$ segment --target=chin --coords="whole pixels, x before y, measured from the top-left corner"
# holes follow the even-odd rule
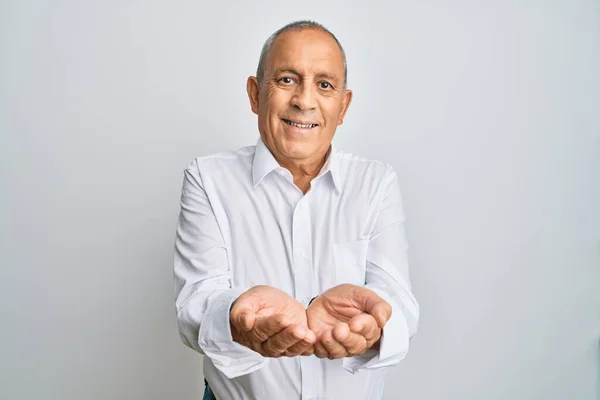
[[[288,141],[285,145],[285,155],[290,158],[297,159],[301,159],[310,157],[314,152],[315,150],[313,145],[307,143],[295,141]]]

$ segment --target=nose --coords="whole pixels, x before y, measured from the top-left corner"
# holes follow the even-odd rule
[[[316,96],[315,89],[312,85],[303,83],[298,86],[291,100],[291,104],[300,110],[304,111],[311,110],[316,108]]]

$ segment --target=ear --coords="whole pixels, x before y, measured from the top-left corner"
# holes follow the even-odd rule
[[[345,90],[343,95],[342,104],[342,108],[340,113],[338,117],[338,125],[339,125],[343,124],[343,120],[352,100],[353,94],[351,90]]]
[[[258,93],[259,89],[259,84],[257,78],[253,76],[250,76],[247,81],[247,93],[250,101],[251,109],[254,113],[258,115],[258,111],[259,97]]]

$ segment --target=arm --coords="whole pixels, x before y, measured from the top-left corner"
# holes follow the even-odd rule
[[[228,262],[226,246],[208,198],[204,190],[196,161],[185,170],[181,198],[181,210],[177,224],[174,263],[174,273],[177,319],[181,338],[183,343],[211,359],[215,367],[231,378],[249,373],[262,367],[268,360],[258,353],[232,340],[230,324],[230,306],[246,290],[231,287],[231,273]]]
[[[411,291],[409,276],[407,250],[408,245],[404,226],[405,216],[399,187],[397,181],[396,173],[390,168],[385,181],[385,190],[370,238],[367,256],[366,287],[374,292],[390,304],[392,311],[391,317],[384,326],[378,349],[374,346],[362,355],[344,359],[343,364],[348,371],[354,372],[360,368],[376,368],[394,365],[400,362],[408,352],[409,341],[417,331],[419,315],[419,306]]]

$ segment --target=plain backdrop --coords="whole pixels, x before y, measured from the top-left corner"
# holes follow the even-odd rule
[[[0,5],[0,324],[0,398],[65,400],[200,399],[203,386],[200,355],[182,345],[176,327],[172,273],[172,255],[183,170],[194,157],[254,144],[259,134],[245,94],[245,79],[255,71],[261,46],[272,32],[294,19],[316,19],[334,32],[346,48],[354,101],[335,141],[343,150],[392,164],[398,173],[408,215],[412,281],[422,314],[420,329],[403,364],[388,371],[385,399],[443,400],[593,400],[599,391],[600,279],[600,2],[591,0],[458,1],[282,2],[146,1],[1,1]]]

